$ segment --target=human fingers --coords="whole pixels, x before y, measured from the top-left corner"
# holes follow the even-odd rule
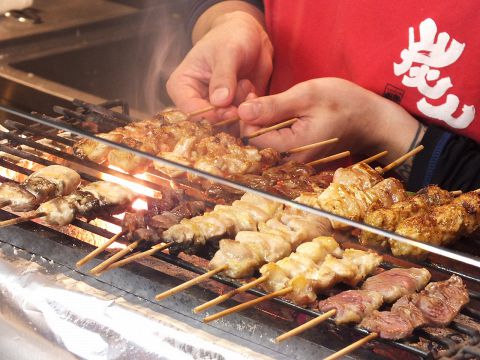
[[[298,87],[294,87],[284,92],[274,95],[262,97],[244,102],[239,106],[238,111],[241,120],[252,125],[268,126],[291,118],[300,117],[308,114],[309,101],[305,99],[303,88]]]

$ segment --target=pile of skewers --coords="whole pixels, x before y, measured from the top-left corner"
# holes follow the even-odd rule
[[[166,191],[161,200],[146,211],[126,213],[122,225],[122,232],[87,257],[77,263],[80,267],[122,235],[132,244],[92,270],[95,275],[166,248],[173,254],[183,252],[194,254],[208,247],[217,250],[209,264],[211,271],[189,283],[157,296],[158,301],[219,272],[233,278],[245,278],[259,272],[260,278],[197,308],[198,312],[260,284],[271,294],[255,300],[253,304],[282,295],[301,306],[314,304],[318,294],[340,283],[355,287],[378,268],[383,258],[375,252],[341,248],[331,236],[333,229],[345,230],[345,226],[280,204],[249,193],[244,194],[230,205],[217,205],[208,211],[205,202],[187,200],[178,192]],[[361,221],[422,241],[430,241],[437,245],[447,244],[476,230],[480,223],[480,195],[473,191],[455,198],[451,193],[432,186],[410,197],[397,179],[381,177],[390,166],[378,172],[364,162],[315,176],[311,166],[293,163],[274,167],[283,155],[271,149],[265,151],[246,146],[224,133],[215,134],[207,123],[192,123],[178,112],[165,113],[160,122],[151,120],[131,125],[100,136],[203,170],[282,195],[355,221]],[[445,282],[430,284],[421,292],[431,278],[426,269],[394,269],[368,278],[359,290],[351,290],[320,302],[317,308],[336,319],[337,323],[356,322],[384,338],[406,337],[418,326],[448,324],[469,298],[461,279],[454,277]],[[91,219],[100,214],[114,214],[126,212],[136,195],[128,189],[110,182],[96,182],[77,189],[81,177],[73,170],[59,166],[51,166],[34,173],[22,184],[5,183],[0,186],[0,206],[8,206],[15,211],[37,211],[32,215],[3,222],[2,226],[38,217],[55,226],[67,225],[78,215]],[[130,172],[144,171],[151,164],[126,152],[111,149],[96,142],[84,140],[76,144],[74,152],[97,162],[107,162]],[[360,240],[366,244],[390,245],[394,255],[421,254],[417,248],[364,231]],[[139,246],[142,241],[154,245],[146,252],[118,261],[122,257]],[[210,321],[250,306],[246,303],[204,319]],[[232,192],[230,188],[210,186],[206,192],[221,194]],[[403,328],[393,334],[384,325],[396,320]],[[384,304],[396,302],[389,313],[376,311]],[[436,322],[431,313],[438,310],[445,315],[444,320]],[[142,137],[156,140],[139,145]],[[448,298],[442,308],[436,299]],[[160,147],[159,137],[164,140]]]

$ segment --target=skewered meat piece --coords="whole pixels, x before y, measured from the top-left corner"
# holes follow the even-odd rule
[[[0,202],[11,201],[10,207],[12,211],[17,211],[21,212],[34,210],[39,204],[55,197],[69,194],[75,190],[80,183],[81,179],[79,174],[70,168],[58,165],[51,165],[43,168],[31,174],[24,182],[20,184],[12,182],[4,183],[0,185]]]
[[[339,168],[335,171],[332,182],[340,184],[347,186],[353,186],[362,190],[366,190],[371,188],[375,185],[383,180],[383,177],[375,170],[367,164],[363,163],[359,163],[346,168]]]
[[[333,183],[318,196],[318,203],[322,209],[347,218],[353,220],[358,221],[362,220],[369,207],[374,206],[390,207],[394,203],[404,200],[406,197],[406,193],[402,185],[399,180],[392,178],[387,178],[378,183],[371,188],[364,191],[354,185],[350,186],[346,186],[342,184]],[[346,226],[337,222],[332,222],[333,228],[345,228]]]
[[[126,238],[130,241],[135,241],[140,240],[148,242],[151,246],[163,240],[163,231],[178,223],[183,219],[188,219],[201,214],[205,211],[205,203],[202,201],[185,201],[169,210],[165,210],[159,213],[151,210],[132,213],[126,213],[122,225],[122,229],[127,230]]]
[[[380,307],[383,303],[383,298],[381,294],[375,291],[361,290],[351,290],[347,291],[344,291],[336,295],[319,302],[318,307],[320,311],[325,312],[334,309],[336,310],[335,318],[336,324],[357,323],[369,314]]]
[[[342,251],[337,242],[332,237],[326,236],[320,236],[308,242],[303,243],[297,247],[296,251],[289,256],[276,262],[271,262],[261,267],[260,272],[263,276],[267,276],[268,280],[264,283],[263,287],[270,292],[274,292],[282,289],[288,286],[289,280],[301,274],[320,263],[329,255],[337,257],[341,257]]]
[[[329,254],[320,265],[307,270],[305,273],[297,276],[291,280],[289,285],[293,287],[293,291],[287,296],[297,304],[302,305],[308,304],[314,302],[317,298],[316,294],[333,286],[337,283],[341,282],[354,286],[378,267],[382,260],[381,256],[372,252],[353,249],[346,249],[341,259],[336,258]]]
[[[474,192],[470,192],[461,195],[448,204],[431,208],[428,212],[416,215],[404,220],[397,225],[395,232],[400,235],[424,242],[436,245],[448,245],[455,241],[460,237],[464,235],[470,234],[480,226],[480,194]],[[426,251],[419,248],[390,239],[389,242],[392,253],[396,256],[400,256],[407,255],[417,257],[421,257],[427,255]]]
[[[319,310],[325,312],[332,309],[336,309],[335,319],[337,324],[354,322],[358,323],[368,315],[378,308],[385,302],[392,302],[404,295],[411,294],[423,288],[428,282],[431,276],[429,272],[425,269],[409,268],[411,269],[392,269],[371,277],[364,284],[361,290],[352,290],[342,292],[325,300],[319,302],[318,306]]]
[[[176,243],[170,249],[171,252],[184,251],[188,253],[194,253],[208,242],[226,236],[235,234],[243,230],[253,231],[257,229],[258,223],[264,222],[273,217],[278,211],[282,209],[282,205],[258,196],[247,193],[242,196],[241,200],[235,201],[231,206],[217,205],[212,211],[191,219],[181,221],[180,224],[173,226],[164,232],[164,241]]]
[[[392,307],[391,311],[375,311],[361,322],[360,326],[370,331],[377,332],[382,338],[391,339],[400,339],[411,335],[414,329],[421,326],[447,326],[458,314],[463,306],[468,303],[469,299],[468,292],[465,285],[459,276],[454,275],[447,280],[431,283],[423,290],[420,293],[404,296],[397,301]]]
[[[408,269],[402,268],[395,268],[371,277],[366,280],[362,286],[363,290],[375,291],[381,293],[385,302],[390,303],[398,299],[404,295],[410,294],[423,289],[430,279],[431,275],[429,271],[423,268],[412,268]]]
[[[283,258],[289,255],[301,244],[320,235],[330,234],[331,231],[328,220],[289,208],[281,214],[275,214],[276,218],[272,218],[267,221],[258,224],[258,231],[242,231],[238,232],[234,240],[224,239],[219,242],[219,249],[208,265],[212,269],[228,264],[228,268],[225,272],[226,275],[233,278],[243,278],[251,275],[263,265],[268,262],[273,262]]]
[[[431,206],[435,206],[444,205],[452,201],[453,197],[451,193],[434,185],[431,185],[419,191],[419,192],[415,195],[397,203],[388,208],[373,209],[367,212],[364,218],[364,223],[393,232],[401,221],[406,219],[414,215],[427,213]],[[367,245],[376,245],[383,246],[387,245],[388,238],[370,232],[362,231],[360,238],[360,243]]]
[[[69,195],[58,197],[51,200],[40,205],[36,212],[46,214],[44,220],[51,225],[63,226],[71,223],[77,214],[81,215],[88,218],[94,218],[100,213],[112,214],[124,212],[136,196],[132,191],[118,184],[106,181],[98,181],[87,185],[79,190],[75,191]]]

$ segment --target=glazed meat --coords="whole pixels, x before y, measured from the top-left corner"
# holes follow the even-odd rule
[[[340,184],[347,186],[353,186],[357,188],[362,190],[366,190],[371,188],[375,185],[383,180],[383,177],[375,170],[367,164],[363,163],[359,163],[350,167],[344,168],[339,168],[335,171],[332,182]]]
[[[373,209],[367,212],[363,221],[367,224],[393,232],[400,222],[412,216],[426,213],[431,206],[444,205],[452,201],[453,197],[448,191],[440,189],[438,186],[430,185],[420,191],[415,195],[404,200],[396,203],[391,206],[378,209]],[[367,245],[375,245],[386,246],[388,239],[379,235],[365,231],[363,231],[360,237],[360,243]]]

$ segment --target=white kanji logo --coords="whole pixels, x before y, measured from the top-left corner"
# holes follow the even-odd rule
[[[424,114],[430,117],[444,121],[452,127],[460,129],[468,127],[475,117],[475,108],[471,105],[463,105],[461,115],[454,118],[453,114],[458,109],[460,101],[456,95],[448,94],[445,103],[437,106],[430,104],[427,99],[441,99],[453,85],[450,77],[441,78],[439,69],[450,65],[457,61],[463,52],[465,45],[451,38],[449,34],[442,32],[437,35],[437,27],[434,21],[430,18],[423,21],[419,27],[419,41],[415,41],[415,35],[413,27],[409,27],[409,38],[408,49],[403,49],[400,55],[402,62],[398,64],[394,63],[394,73],[398,76],[403,75],[402,82],[405,86],[417,88],[423,96],[417,103],[417,108]]]

